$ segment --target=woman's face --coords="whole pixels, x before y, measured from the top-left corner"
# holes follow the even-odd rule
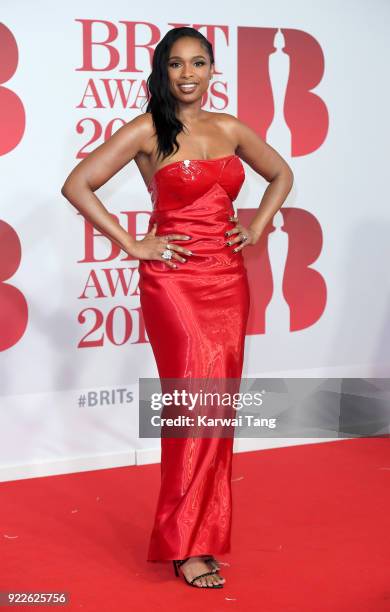
[[[208,88],[210,79],[214,71],[214,66],[210,64],[210,58],[205,48],[198,39],[190,37],[182,37],[175,42],[172,46],[169,55],[167,69],[171,92],[179,101],[186,102],[192,102],[203,96]]]

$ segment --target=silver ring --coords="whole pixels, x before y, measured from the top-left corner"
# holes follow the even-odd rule
[[[168,248],[164,250],[162,254],[162,258],[167,259],[165,260],[170,260],[172,257],[172,251]]]
[[[241,241],[244,242],[248,239],[248,236],[244,234],[241,234]]]

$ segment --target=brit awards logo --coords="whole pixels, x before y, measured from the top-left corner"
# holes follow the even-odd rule
[[[317,151],[325,141],[328,130],[329,120],[326,105],[319,95],[313,91],[321,82],[324,72],[324,57],[319,43],[309,34],[301,30],[251,27],[239,27],[237,40],[238,56],[237,106],[239,119],[246,123],[281,154],[294,169],[294,158],[303,157],[307,159]],[[279,333],[303,330],[315,324],[324,312],[327,294],[325,281],[316,263],[321,253],[323,238],[320,224],[313,212],[301,207],[284,205],[269,223],[257,245],[243,250],[251,288],[251,305],[247,334]],[[239,215],[242,225],[248,225],[253,215],[253,209],[239,209]],[[300,189],[299,198],[305,201],[305,194]]]

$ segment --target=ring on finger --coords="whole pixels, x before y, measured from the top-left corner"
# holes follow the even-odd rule
[[[170,260],[172,258],[173,252],[168,248],[164,250],[161,256],[162,256],[163,259]]]

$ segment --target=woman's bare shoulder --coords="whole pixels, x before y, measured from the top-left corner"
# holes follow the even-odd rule
[[[105,141],[90,153],[87,157],[80,161],[67,178],[65,182],[68,189],[71,184],[77,188],[80,182],[87,183],[93,191],[105,184],[110,178],[132,160],[144,157],[148,158],[154,148],[154,131],[152,119],[149,112],[137,116],[119,128]],[[63,189],[67,187],[65,183]]]
[[[151,113],[147,112],[138,115],[128,122],[124,126],[126,132],[132,139],[136,138],[140,142],[144,143],[145,148],[145,152],[149,152],[152,148],[152,142],[155,136],[155,129]]]
[[[233,115],[225,112],[217,112],[213,111],[208,113],[209,119],[212,123],[212,125],[219,129],[225,134],[227,138],[233,142],[237,141],[237,136],[240,124],[239,120]]]
[[[127,125],[133,124],[134,125],[138,125],[144,127],[144,129],[153,129],[153,118],[151,113],[149,112],[143,112],[145,113],[141,113],[128,122]]]
[[[209,111],[208,114],[210,120],[222,126],[227,126],[227,127],[231,125],[237,124],[238,120],[234,115],[224,112]]]

